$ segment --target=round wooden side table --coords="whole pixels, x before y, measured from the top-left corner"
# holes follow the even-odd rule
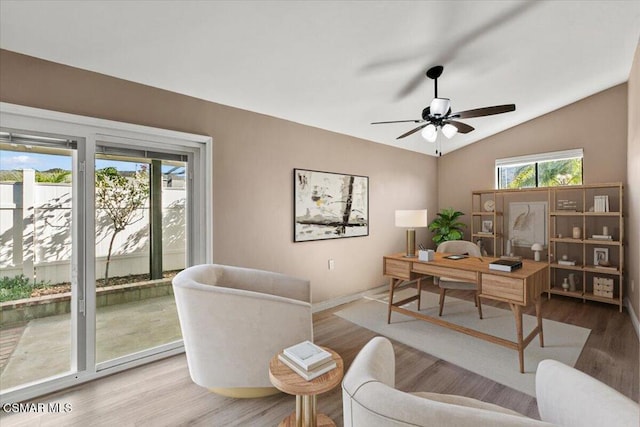
[[[279,424],[279,427],[295,427],[300,426],[317,427],[333,426],[337,425],[327,415],[317,412],[316,396],[332,389],[342,381],[344,364],[339,354],[328,348],[322,347],[332,354],[332,358],[336,361],[338,367],[312,380],[307,381],[279,360],[278,354],[272,358],[269,365],[269,375],[271,383],[278,389],[288,394],[296,395],[296,410]]]

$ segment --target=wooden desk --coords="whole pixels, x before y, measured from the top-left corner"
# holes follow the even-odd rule
[[[391,320],[391,312],[395,311],[507,347],[518,351],[520,372],[524,374],[524,349],[532,341],[535,336],[539,335],[541,348],[544,346],[543,330],[541,314],[541,295],[548,281],[548,267],[546,263],[523,260],[523,267],[510,273],[489,270],[489,263],[497,258],[485,257],[471,257],[459,260],[451,260],[444,258],[447,254],[436,253],[436,260],[424,263],[416,258],[406,258],[401,254],[385,256],[383,270],[384,274],[390,277],[388,312],[388,324]],[[417,300],[419,311],[420,305],[421,279],[426,276],[448,277],[463,281],[477,283],[479,287],[479,297],[507,303],[514,314],[516,323],[517,341],[511,341],[475,330],[451,323],[439,318],[403,308],[402,305]],[[537,325],[526,338],[523,337],[522,308],[535,304]],[[394,289],[411,281],[417,282],[417,295],[393,303]]]
[[[271,383],[278,389],[286,393],[296,395],[296,410],[279,424],[279,427],[295,427],[299,426],[312,427],[328,427],[337,425],[327,415],[317,412],[316,395],[331,390],[342,381],[344,365],[340,354],[328,348],[322,347],[332,354],[332,358],[337,364],[336,368],[312,380],[307,381],[279,360],[277,354],[271,359],[269,367],[269,375]]]

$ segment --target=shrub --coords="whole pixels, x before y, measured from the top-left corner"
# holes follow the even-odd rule
[[[10,277],[5,276],[0,279],[0,302],[4,302],[9,301],[26,298],[30,297],[34,289],[40,289],[49,287],[49,283],[42,281],[38,282],[30,280],[22,274],[18,276]]]

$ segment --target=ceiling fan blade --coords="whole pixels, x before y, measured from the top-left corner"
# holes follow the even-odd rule
[[[425,123],[403,134],[396,138],[397,139],[401,139],[414,133],[422,129],[428,125],[430,123]]]
[[[515,104],[507,104],[503,105],[487,107],[458,112],[451,114],[450,117],[455,118],[460,118],[464,119],[469,118],[479,117],[492,115],[515,111],[516,107]]]
[[[468,133],[474,130],[475,128],[471,126],[461,122],[452,120],[445,120],[444,123],[448,123],[456,127],[457,128],[459,133],[464,134]]]
[[[409,122],[420,123],[424,121],[425,120],[414,119],[416,120],[408,120],[390,121],[372,122],[371,124],[381,124],[400,123],[404,123]]]

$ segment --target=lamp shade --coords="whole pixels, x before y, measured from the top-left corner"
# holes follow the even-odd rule
[[[437,129],[433,124],[429,124],[421,131],[421,135],[428,141],[431,142],[435,142],[435,141],[437,137]]]
[[[427,209],[421,210],[395,210],[395,225],[398,227],[410,228],[425,227],[427,226]]]
[[[446,98],[434,98],[430,105],[430,114],[436,116],[444,116],[448,111],[450,107],[450,100]]]
[[[448,123],[442,127],[442,133],[449,139],[453,137],[458,131],[457,127]]]
[[[531,250],[536,251],[542,251],[544,249],[542,244],[538,243],[534,243],[531,248]]]

